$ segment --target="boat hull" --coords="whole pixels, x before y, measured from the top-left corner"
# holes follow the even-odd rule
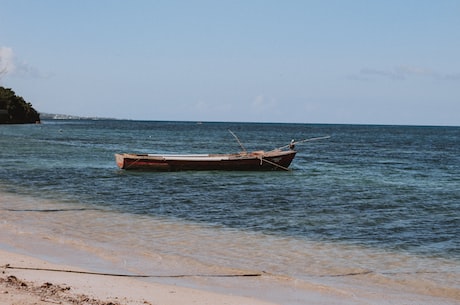
[[[139,154],[115,154],[116,162],[119,168],[127,170],[171,171],[204,170],[250,171],[271,170],[287,170],[292,161],[296,155],[296,151],[289,151],[258,152],[226,155],[222,154],[208,155],[161,155]]]

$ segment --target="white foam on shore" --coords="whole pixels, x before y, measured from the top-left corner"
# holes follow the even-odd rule
[[[458,262],[442,259],[422,258],[407,254],[387,252],[371,249],[264,235],[171,220],[91,208],[80,204],[61,203],[0,192],[0,247],[67,265],[74,265],[96,271],[164,276],[173,275],[192,275],[184,278],[153,277],[148,280],[171,284],[175,284],[221,292],[253,296],[282,304],[303,304],[312,293],[324,298],[326,304],[355,304],[359,303],[388,304],[403,300],[405,304],[456,304],[460,299],[460,268]],[[263,272],[263,277],[208,277],[199,275],[247,274]]]

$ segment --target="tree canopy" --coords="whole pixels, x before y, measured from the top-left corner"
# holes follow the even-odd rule
[[[38,112],[33,108],[31,103],[26,102],[22,97],[16,95],[12,89],[6,88],[0,86],[0,124],[12,124],[35,123],[40,122],[40,116]]]

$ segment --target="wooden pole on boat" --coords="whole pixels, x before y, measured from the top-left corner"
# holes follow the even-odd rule
[[[236,135],[237,134],[234,134],[229,128],[228,130],[235,138],[239,144],[242,149],[243,149],[244,153],[247,153],[247,151],[239,139]]]
[[[324,139],[330,138],[332,136],[322,136],[324,137],[319,137],[306,139],[298,141],[293,142],[287,145],[283,146],[277,149],[280,150],[290,147],[291,145],[295,145],[301,143],[312,141]]]

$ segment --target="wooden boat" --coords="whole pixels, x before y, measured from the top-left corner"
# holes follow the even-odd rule
[[[289,166],[297,153],[294,149],[296,144],[304,142],[328,138],[330,136],[313,138],[295,142],[293,139],[288,145],[269,151],[258,151],[248,152],[235,134],[230,129],[229,131],[238,142],[243,151],[239,153],[227,154],[141,154],[130,153],[115,154],[116,162],[119,168],[127,170],[177,171],[190,170],[222,170],[247,171],[270,170],[289,170]]]
[[[131,153],[115,154],[116,162],[119,168],[127,170],[173,171],[194,170],[225,170],[246,171],[269,170],[289,170],[288,168],[296,154],[295,150],[278,150],[245,152],[230,154],[188,154],[180,155],[168,154],[164,155],[156,154],[137,154]]]

